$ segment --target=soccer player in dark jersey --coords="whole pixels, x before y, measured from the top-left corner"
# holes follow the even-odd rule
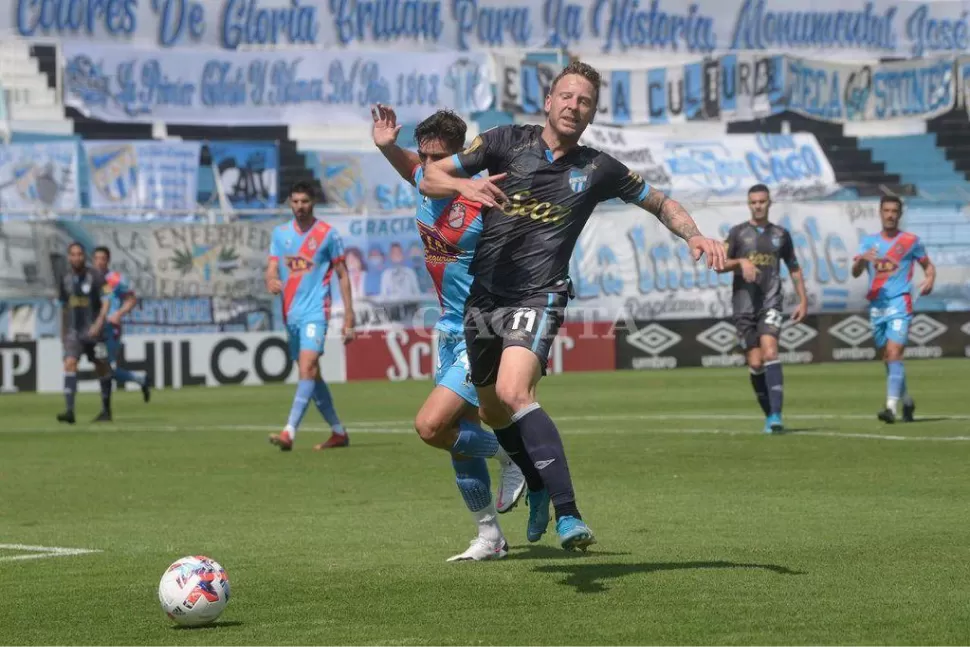
[[[749,188],[748,201],[751,219],[730,229],[726,242],[727,258],[723,272],[734,272],[732,304],[734,321],[741,346],[744,351],[756,397],[766,417],[764,433],[782,432],[783,378],[782,368],[778,355],[778,341],[783,319],[783,296],[779,262],[784,261],[790,272],[799,302],[791,318],[796,324],[806,316],[808,302],[803,276],[795,254],[792,239],[788,231],[768,220],[771,203],[769,189],[762,183]]]
[[[77,365],[80,357],[85,356],[93,363],[100,380],[102,399],[102,410],[94,422],[111,421],[111,406],[112,372],[108,360],[108,353],[105,341],[105,325],[110,307],[110,300],[105,294],[107,287],[105,278],[101,273],[87,265],[85,251],[81,243],[73,242],[68,248],[69,272],[61,279],[59,299],[62,307],[62,322],[61,333],[64,351],[64,391],[67,409],[56,417],[58,421],[70,424],[75,424],[75,399],[77,388]]]
[[[485,418],[512,459],[525,454],[538,471],[546,488],[541,497],[528,497],[531,509],[526,538],[537,542],[547,528],[550,498],[556,513],[559,542],[566,550],[585,549],[596,540],[578,510],[561,437],[553,421],[535,399],[535,388],[545,370],[551,345],[563,320],[568,294],[568,264],[578,237],[596,205],[615,197],[640,206],[689,243],[695,261],[705,254],[709,266],[720,269],[725,255],[721,242],[702,236],[692,218],[680,204],[647,185],[642,178],[609,155],[577,143],[596,113],[601,75],[588,64],[572,62],[557,76],[545,101],[545,126],[502,126],[481,134],[461,153],[428,166],[419,188],[423,194],[437,199],[457,194],[486,206],[482,232],[470,270],[474,278],[463,317],[472,382],[476,385]],[[491,175],[481,180],[469,177],[487,169]]]
[[[416,220],[423,244],[425,265],[439,299],[441,315],[435,326],[438,336],[435,387],[415,417],[415,429],[426,444],[450,452],[458,488],[477,525],[478,535],[468,548],[447,561],[476,561],[500,559],[507,555],[507,545],[496,514],[506,512],[514,506],[525,488],[525,480],[521,471],[502,450],[494,434],[485,431],[479,423],[477,394],[468,377],[469,369],[462,319],[471,281],[468,269],[482,228],[481,205],[458,198],[433,199],[423,198],[417,207]],[[467,127],[464,121],[452,111],[440,110],[417,125],[414,136],[418,144],[417,152],[402,149],[396,142],[400,128],[393,108],[379,104],[373,107],[373,142],[401,177],[413,184],[419,183],[428,164],[457,153],[464,147]],[[487,458],[496,458],[500,463],[502,476],[498,489],[497,501],[492,501]],[[536,472],[537,489],[542,489],[541,480]]]

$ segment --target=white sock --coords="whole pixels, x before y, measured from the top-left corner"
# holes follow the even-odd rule
[[[493,502],[482,509],[472,513],[478,526],[478,531],[479,537],[483,538],[493,543],[499,544],[503,541],[504,537],[497,519],[497,515]]]
[[[896,398],[887,398],[886,407],[895,414],[897,411],[897,407],[898,399]]]
[[[291,425],[287,425],[284,427],[284,431],[289,433],[291,438],[291,439],[295,439],[296,433],[296,429]]]

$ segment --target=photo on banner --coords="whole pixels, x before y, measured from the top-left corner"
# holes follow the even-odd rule
[[[129,218],[137,216],[141,212],[165,211],[176,217],[196,209],[201,142],[183,141],[139,141],[87,140],[82,143],[88,170],[90,208],[105,210],[102,215]]]
[[[80,206],[80,195],[78,181],[79,158],[77,141],[70,140],[30,143],[17,143],[0,145],[0,207],[8,217],[27,217],[33,214],[75,210]]]
[[[304,150],[307,166],[320,181],[328,207],[342,209],[356,213],[384,214],[393,213],[413,213],[421,200],[417,189],[397,173],[382,154],[376,150],[371,152],[318,151]]]
[[[275,208],[278,203],[279,167],[279,151],[277,142],[241,142],[220,141],[207,143],[217,178],[221,185],[222,193],[234,209],[252,209]]]

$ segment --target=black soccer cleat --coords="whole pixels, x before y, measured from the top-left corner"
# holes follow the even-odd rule
[[[102,410],[98,416],[92,422],[112,422],[112,416],[111,412],[106,410]]]
[[[914,415],[916,407],[915,402],[911,402],[908,404],[904,403],[902,410],[902,418],[903,422],[914,422]]]
[[[58,422],[70,424],[75,424],[75,415],[73,411],[65,411],[65,412],[58,414],[56,418]]]
[[[151,391],[152,385],[150,380],[146,376],[146,380],[144,384],[141,388],[141,390],[143,397],[143,402],[148,403],[151,398]]]
[[[886,408],[877,414],[878,419],[885,423],[890,424],[895,423],[896,419],[895,413],[890,409]]]

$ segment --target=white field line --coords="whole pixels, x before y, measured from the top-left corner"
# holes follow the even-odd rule
[[[96,553],[103,552],[96,549],[88,549],[57,547],[40,546],[16,544],[0,544],[0,550],[8,550],[21,551],[27,553],[22,555],[0,556],[0,562],[31,560]]]

